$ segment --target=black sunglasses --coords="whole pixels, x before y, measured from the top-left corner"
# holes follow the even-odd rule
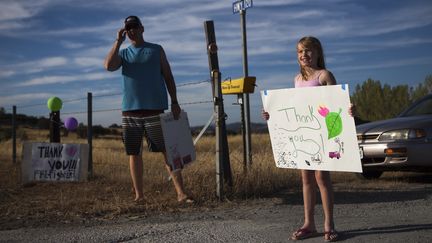
[[[140,25],[136,23],[129,23],[131,24],[127,24],[125,27],[126,30],[128,31],[132,29],[136,29],[140,27]]]

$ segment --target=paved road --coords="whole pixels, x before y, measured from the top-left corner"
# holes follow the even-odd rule
[[[285,192],[273,198],[255,200],[244,203],[224,203],[220,208],[208,210],[199,209],[176,213],[170,213],[148,216],[127,217],[108,222],[91,223],[86,225],[52,225],[48,227],[24,228],[0,231],[0,242],[287,242],[291,233],[302,223],[303,211],[300,193]],[[432,242],[432,184],[413,188],[392,191],[372,190],[358,192],[341,191],[337,189],[336,196],[335,215],[337,228],[341,233],[342,242]],[[323,221],[321,204],[316,207],[316,219],[318,226],[318,230],[322,232],[321,222]],[[323,236],[318,236],[301,242],[323,242]]]

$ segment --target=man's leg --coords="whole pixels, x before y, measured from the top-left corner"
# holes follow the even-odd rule
[[[185,193],[182,175],[181,172],[181,170],[172,171],[170,167],[167,163],[165,163],[165,166],[169,174],[172,179],[177,195],[177,200],[180,202],[185,200],[188,199],[188,195]],[[165,162],[167,161],[167,157],[165,152],[164,151],[164,156]]]
[[[141,152],[142,148],[143,128],[141,126],[141,122],[139,118],[133,117],[122,116],[123,141],[125,148],[126,152],[129,156],[129,164],[132,183],[135,194],[135,201],[143,200],[143,163],[142,156]]]
[[[139,201],[139,200],[143,199],[143,163],[142,156],[140,155],[130,155],[129,157],[130,171],[133,185],[135,193],[135,201]]]

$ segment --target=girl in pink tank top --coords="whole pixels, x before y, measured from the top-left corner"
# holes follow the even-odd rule
[[[339,236],[335,228],[333,216],[334,196],[332,184],[329,171],[301,170],[304,207],[304,224],[291,234],[291,240],[299,240],[309,238],[317,235],[317,233],[314,216],[314,209],[316,202],[316,185],[318,185],[321,196],[324,213],[324,241],[337,241]],[[336,81],[332,73],[325,69],[324,54],[320,41],[314,37],[303,37],[297,44],[297,58],[300,68],[300,73],[295,77],[294,82],[296,88],[326,85],[335,85]],[[267,120],[270,118],[269,113],[263,110],[262,114],[263,118]]]
[[[295,77],[294,82],[295,88],[304,87],[321,86],[321,84],[319,80],[320,76],[325,70],[321,70],[317,72],[318,74],[317,76],[309,80],[303,81],[305,80],[302,80],[301,74],[299,74]]]

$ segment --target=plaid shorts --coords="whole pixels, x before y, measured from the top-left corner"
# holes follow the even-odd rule
[[[148,146],[148,150],[152,152],[164,152],[165,148],[159,114],[155,116],[142,117],[122,116],[122,126],[123,134],[122,138],[126,151],[127,155],[140,155],[142,151],[142,146],[143,136],[145,136]]]

